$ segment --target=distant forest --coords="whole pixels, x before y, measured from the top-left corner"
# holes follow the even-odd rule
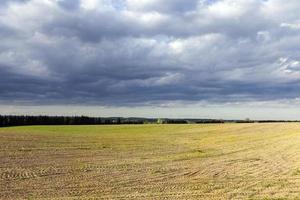
[[[103,125],[138,124],[197,124],[220,123],[261,123],[284,122],[300,122],[298,121],[284,121],[264,120],[258,121],[246,119],[247,120],[231,120],[209,119],[171,119],[149,118],[129,118],[113,117],[109,118],[105,117],[97,117],[75,116],[25,116],[5,115],[0,115],[0,127],[16,126],[35,125]]]

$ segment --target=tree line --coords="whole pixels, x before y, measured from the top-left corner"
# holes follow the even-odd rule
[[[103,118],[97,117],[75,116],[72,117],[68,116],[16,116],[12,115],[6,116],[1,116],[0,114],[0,127],[13,126],[37,125],[93,125],[120,124],[142,124],[143,122],[144,121],[135,120],[131,120],[119,118]]]
[[[267,123],[290,122],[300,122],[298,121],[260,120],[248,120],[250,119],[242,120],[236,120],[202,119],[173,119],[139,118],[127,118],[113,117],[109,118],[105,117],[97,117],[75,116],[27,116],[5,115],[0,115],[0,127],[16,126],[35,125],[97,125],[130,124],[207,124],[214,123],[218,124],[227,123]]]

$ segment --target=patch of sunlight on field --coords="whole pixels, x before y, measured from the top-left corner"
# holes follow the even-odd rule
[[[205,125],[148,125],[116,126],[35,126],[4,128],[0,128],[0,199],[119,199],[298,199],[300,192],[300,124],[294,123],[280,123],[276,124],[227,124]]]

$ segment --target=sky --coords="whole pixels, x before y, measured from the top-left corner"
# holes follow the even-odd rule
[[[124,116],[188,118],[257,119],[300,119],[300,0],[121,0],[1,0],[0,9],[0,114],[30,114],[108,116]]]

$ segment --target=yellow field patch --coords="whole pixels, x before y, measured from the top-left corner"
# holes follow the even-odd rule
[[[7,199],[298,199],[300,192],[300,124],[294,123],[280,123],[276,124],[235,124],[195,125],[156,125],[114,126],[42,126],[7,128],[0,128],[0,199]]]

